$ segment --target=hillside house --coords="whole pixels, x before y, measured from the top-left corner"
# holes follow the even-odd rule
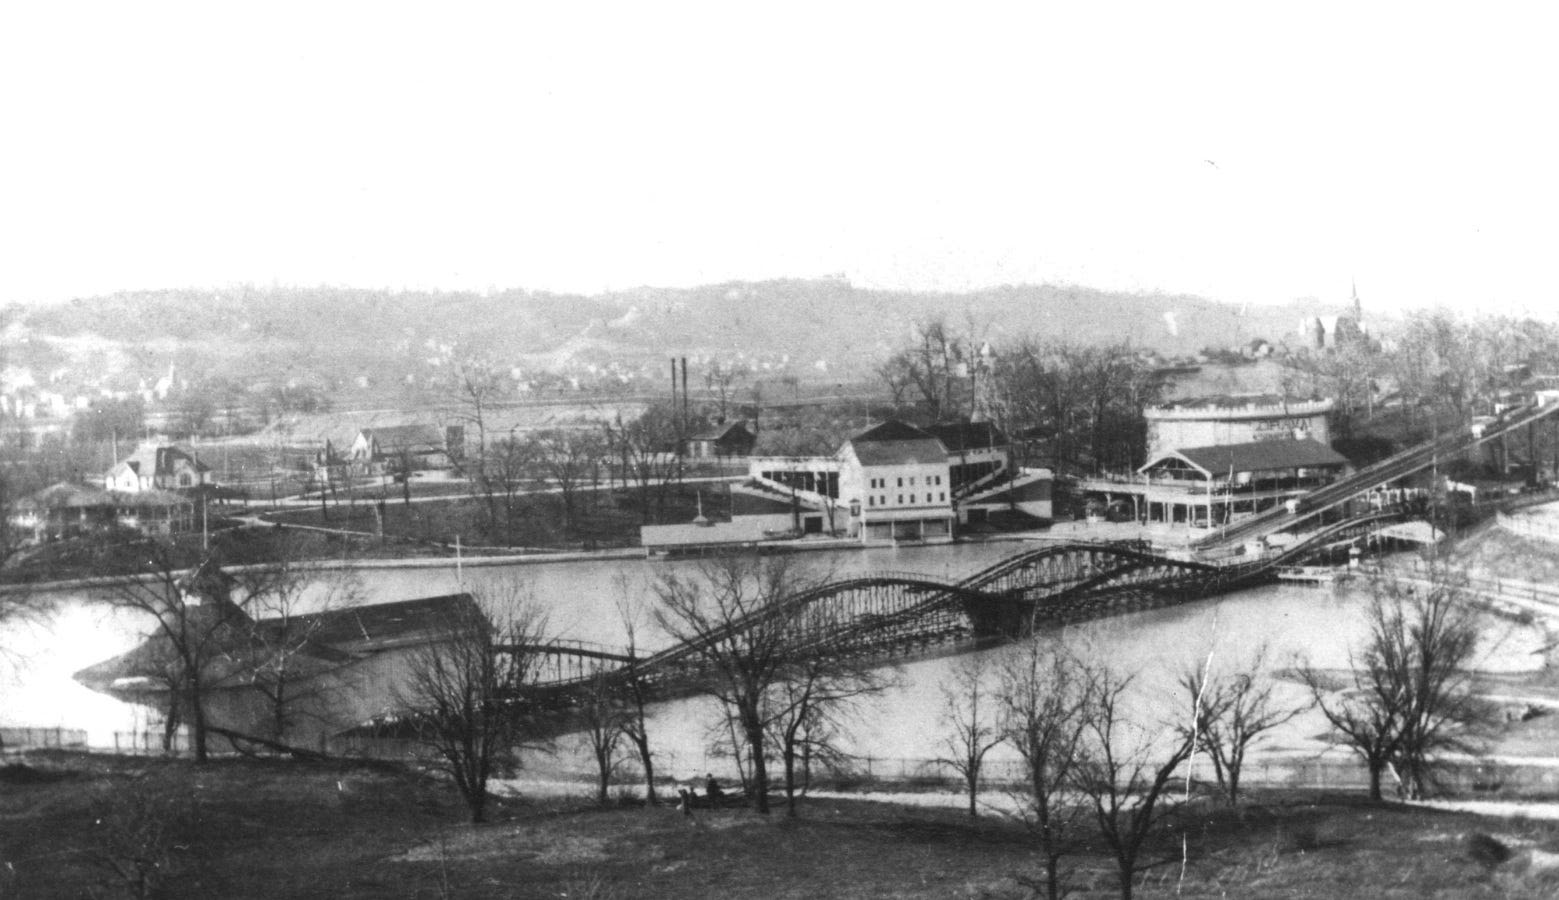
[[[144,444],[130,456],[116,464],[104,478],[104,489],[125,493],[132,493],[155,490],[189,490],[214,483],[210,468],[190,454],[176,447]]]

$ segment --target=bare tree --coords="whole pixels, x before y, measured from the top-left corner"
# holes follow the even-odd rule
[[[642,614],[641,607],[627,598],[631,596],[624,577],[619,583],[618,611],[626,633],[628,662],[624,667],[622,689],[625,705],[621,726],[623,736],[636,750],[644,776],[647,802],[651,805],[658,805],[655,787],[654,761],[650,746],[646,712],[650,697],[651,686],[638,665],[639,651],[637,638]]]
[[[565,533],[573,531],[580,493],[606,450],[598,432],[581,428],[559,428],[537,433],[532,438],[534,458],[547,486],[556,488],[563,505],[563,524]]]
[[[540,660],[544,624],[539,614],[523,606],[495,621],[474,603],[452,612],[447,638],[422,649],[414,657],[400,702],[411,718],[419,740],[436,754],[435,767],[450,777],[468,807],[472,823],[485,820],[490,779],[518,765],[517,750],[534,745],[536,714],[526,690],[534,683]]]
[[[1088,809],[1067,796],[1077,771],[1093,686],[1089,670],[1059,642],[1034,638],[1005,653],[1000,665],[1000,703],[1002,735],[1022,757],[1027,778],[1021,799],[1022,818],[1036,840],[1044,868],[1044,881],[1029,885],[1052,900],[1058,900],[1064,893],[1060,862],[1073,844],[1073,830]]]
[[[942,743],[949,755],[936,760],[953,768],[963,778],[968,794],[968,814],[972,817],[978,816],[977,797],[985,756],[1004,739],[999,723],[1000,704],[987,683],[986,658],[982,653],[963,657],[954,665],[950,679],[941,685],[943,700],[941,723],[948,731],[944,735]]]
[[[958,413],[959,383],[968,377],[961,369],[967,362],[968,347],[965,338],[953,332],[942,318],[936,318],[916,324],[910,345],[892,356],[881,369],[890,388],[900,383],[914,387],[925,407],[927,415],[933,422]]]
[[[1085,721],[1083,751],[1077,766],[1075,782],[1093,810],[1099,834],[1114,856],[1120,879],[1120,893],[1123,900],[1131,898],[1144,847],[1156,824],[1160,801],[1174,774],[1191,754],[1192,740],[1169,727],[1147,727],[1130,721],[1125,706],[1133,680],[1101,667],[1094,671],[1084,710]]]
[[[210,689],[230,673],[226,664],[231,647],[241,642],[252,621],[231,599],[232,580],[223,573],[215,557],[209,555],[194,569],[186,572],[179,564],[179,548],[168,540],[146,539],[103,549],[99,562],[107,572],[123,573],[128,566],[133,575],[115,580],[107,602],[150,618],[153,628],[148,641],[132,659],[130,675],[145,677],[168,688],[169,719],[186,719],[191,725],[191,742],[197,763],[207,759],[207,696]]]
[[[537,463],[536,446],[533,442],[518,439],[511,434],[493,443],[478,479],[479,485],[488,499],[488,510],[495,512],[497,505],[496,499],[500,497],[504,514],[502,536],[506,540],[513,536],[526,486],[533,474]],[[499,530],[497,520],[492,520],[489,527],[496,537]]]
[[[1462,575],[1432,568],[1427,584],[1412,584],[1389,579],[1374,581],[1368,615],[1368,634],[1362,647],[1353,652],[1341,695],[1334,695],[1334,684],[1312,666],[1302,667],[1301,675],[1340,741],[1360,755],[1370,772],[1370,799],[1380,800],[1382,776],[1388,767],[1396,766],[1407,790],[1418,796],[1430,786],[1436,755],[1446,751],[1474,752],[1490,719],[1489,708],[1472,694],[1468,670],[1482,633],[1478,617],[1462,588]]]
[[[708,363],[704,368],[704,379],[706,388],[717,405],[719,421],[724,422],[727,417],[730,400],[737,382],[749,376],[752,370],[748,364],[737,360],[723,361],[715,360]]]
[[[756,812],[769,813],[765,698],[771,689],[789,677],[796,644],[800,641],[800,610],[787,601],[821,582],[802,571],[793,556],[730,555],[703,562],[690,577],[678,571],[667,572],[653,588],[657,601],[654,620],[673,639],[688,646],[696,655],[705,691],[719,700],[730,711],[752,769],[751,785]]]
[[[277,563],[248,568],[236,575],[236,590],[244,596],[244,605],[250,615],[243,677],[264,699],[270,718],[268,736],[273,742],[287,743],[290,733],[306,719],[328,721],[333,697],[347,686],[339,682],[348,662],[319,644],[320,632],[328,622],[328,614],[360,603],[360,586],[352,572],[320,567],[303,559],[304,547],[294,539],[280,543]]]
[[[620,467],[624,481],[637,487],[642,522],[649,524],[665,514],[667,498],[672,485],[681,482],[682,466],[676,450],[677,431],[675,410],[664,404],[650,405],[637,419],[625,423],[620,417],[605,426],[606,451]]]
[[[1263,643],[1251,654],[1237,663],[1233,669],[1213,670],[1211,656],[1205,664],[1190,664],[1180,677],[1180,684],[1191,707],[1190,723],[1179,726],[1183,734],[1192,737],[1196,750],[1206,753],[1212,763],[1219,788],[1231,807],[1238,804],[1241,775],[1248,750],[1269,732],[1288,722],[1305,710],[1304,706],[1279,706],[1273,698],[1274,683],[1263,676],[1269,647]]]
[[[596,766],[597,782],[597,803],[604,806],[608,802],[611,779],[619,763],[618,751],[625,733],[624,727],[628,716],[623,694],[612,678],[612,673],[598,664],[590,671],[574,710],[583,729],[583,743],[587,747]]]
[[[765,714],[772,744],[779,752],[783,768],[787,815],[793,817],[797,814],[797,790],[809,776],[811,762],[815,759],[841,757],[837,739],[857,700],[883,690],[887,682],[878,671],[840,655],[826,654],[809,654],[794,661],[786,678],[770,688],[765,699]]]
[[[13,522],[21,499],[18,482],[14,474],[0,467],[0,582],[11,581],[6,570],[20,563],[27,549],[26,536]],[[25,585],[0,583],[0,628],[31,619],[44,612],[48,601],[48,595],[29,591]]]

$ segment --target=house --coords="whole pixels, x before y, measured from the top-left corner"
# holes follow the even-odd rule
[[[190,454],[176,447],[143,444],[130,456],[116,464],[103,479],[106,490],[128,493],[156,490],[187,490],[213,483],[210,468]]]
[[[430,425],[413,424],[362,429],[357,435],[346,454],[353,464],[366,470],[379,473],[399,468],[403,459],[414,469],[446,469],[463,456],[464,431],[462,426],[449,426],[443,429]]]
[[[116,528],[134,529],[146,534],[166,534],[193,528],[193,505],[187,497],[178,493],[153,489],[133,492],[113,492],[61,482],[20,499],[11,512],[10,524],[15,531],[35,543],[78,537]]]
[[[694,459],[704,459],[746,457],[750,455],[757,439],[742,422],[733,422],[707,428],[688,437],[685,442],[685,456]]]
[[[182,582],[191,616],[208,624],[216,645],[206,653],[204,708],[209,727],[306,748],[324,747],[332,737],[403,705],[421,653],[453,639],[462,625],[481,612],[471,595],[464,593],[282,617],[254,618],[230,599],[231,586],[214,566],[211,572]],[[170,642],[156,633],[131,651],[77,672],[74,680],[94,690],[163,714],[172,707],[166,670]],[[277,660],[286,659],[287,695],[295,698],[278,712],[274,684]],[[213,738],[209,747],[222,750],[225,741]],[[188,723],[188,711],[178,717]]]

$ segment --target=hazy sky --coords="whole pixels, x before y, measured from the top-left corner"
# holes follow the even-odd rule
[[[8,3],[0,17],[0,300],[38,300],[133,288],[269,283],[477,289],[493,286],[575,291],[843,273],[858,285],[950,290],[1024,281],[1198,293],[1227,301],[1346,300],[1353,278],[1367,305],[1549,311],[1559,306],[1552,255],[1559,244],[1559,56],[1546,6],[1382,4],[1075,4],[919,7],[896,4],[244,4]]]

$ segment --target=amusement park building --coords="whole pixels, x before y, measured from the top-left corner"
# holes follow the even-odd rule
[[[1184,400],[1144,410],[1148,430],[1147,455],[1151,458],[1174,448],[1211,446],[1307,438],[1329,447],[1331,439],[1328,418],[1334,407],[1331,399],[1295,401],[1272,395],[1220,396]]]
[[[1016,470],[1012,465],[1007,437],[989,422],[957,423],[923,429],[892,419],[855,434],[832,456],[786,457],[751,457],[747,482],[732,488],[732,522],[701,525],[645,526],[640,537],[648,550],[759,540],[786,534],[832,534],[872,542],[912,541],[934,543],[952,541],[957,525],[983,522],[995,511],[1010,510],[1042,520],[1051,519],[1051,473],[1047,470]]]
[[[1183,401],[1144,411],[1148,422],[1148,461],[1132,475],[1087,478],[1082,485],[1094,512],[1117,519],[1211,527],[1285,503],[1338,479],[1350,469],[1347,459],[1329,447],[1330,433],[1327,416],[1334,404],[1330,400],[1286,401],[1277,397],[1217,397]]]

